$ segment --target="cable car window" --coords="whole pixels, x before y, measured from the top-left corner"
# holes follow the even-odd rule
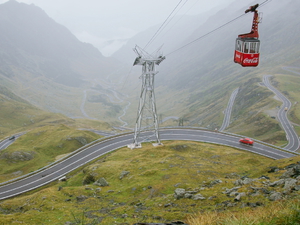
[[[257,53],[256,44],[258,43],[254,42],[252,43],[250,43],[250,53]]]
[[[239,42],[240,41],[236,40],[235,50],[239,51]]]
[[[236,49],[237,51],[241,51],[241,48],[242,44],[240,40],[236,40]]]
[[[245,42],[244,45],[244,51],[242,52],[247,53],[249,52],[249,43]]]
[[[259,53],[260,43],[261,42],[257,42],[256,45],[256,53]]]

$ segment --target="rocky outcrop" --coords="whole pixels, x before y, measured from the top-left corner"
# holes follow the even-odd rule
[[[187,198],[195,200],[202,200],[206,199],[202,194],[198,193],[199,191],[198,189],[191,191],[186,191],[185,189],[181,188],[177,188],[176,190],[175,188],[174,194],[174,198],[178,200],[182,198]]]
[[[283,199],[287,197],[291,194],[300,190],[300,161],[296,164],[292,164],[284,168],[286,171],[279,177],[280,179],[271,182],[269,177],[265,176],[261,176],[260,178],[255,179],[251,179],[247,177],[244,177],[233,182],[235,187],[228,189],[227,187],[222,193],[228,196],[233,198],[235,202],[239,202],[243,200],[244,197],[248,197],[261,196],[266,198],[271,201],[275,201]],[[277,167],[271,167],[268,172],[272,173],[284,170]],[[243,206],[249,206],[256,207],[258,204],[247,204],[243,203]],[[248,190],[246,194],[246,192],[238,192],[241,188],[245,189],[245,186]],[[232,203],[225,204],[225,207],[232,206]],[[256,185],[260,187],[256,187]]]
[[[22,161],[27,161],[32,160],[35,156],[36,153],[32,151],[31,152],[21,151],[17,151],[10,153],[6,152],[1,155],[0,158],[1,159],[5,159],[10,162],[13,163],[19,162]]]
[[[75,140],[79,142],[80,144],[84,146],[85,145],[89,142],[85,139],[87,138],[81,137],[69,137],[65,140],[72,141],[70,140]]]

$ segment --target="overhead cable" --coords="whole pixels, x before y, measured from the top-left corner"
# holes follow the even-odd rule
[[[180,0],[180,1],[172,11],[163,23],[152,37],[149,41],[144,48],[144,49],[147,48],[147,47],[153,40],[158,33],[162,28],[164,25],[168,20],[171,16],[181,3],[183,0]]]
[[[194,43],[216,31],[220,29],[237,20],[246,15],[247,14],[243,14],[239,16],[220,26],[205,34],[190,42],[175,50],[166,55],[167,56],[168,56],[188,46]],[[265,4],[270,2],[272,0],[265,0],[264,2],[259,5],[259,7],[261,7]]]

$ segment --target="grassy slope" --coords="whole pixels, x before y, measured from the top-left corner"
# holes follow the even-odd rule
[[[300,76],[292,73],[286,72],[284,73],[286,74],[276,74],[274,78],[274,82],[273,84],[277,86],[277,88],[283,92],[287,98],[291,101],[292,105],[292,107],[289,111],[289,119],[293,122],[299,125],[300,125],[300,111],[299,107],[300,97],[300,90],[299,86],[300,80]]]
[[[267,173],[269,166],[277,166],[281,167],[299,161],[299,157],[275,161],[261,156],[223,146],[192,142],[174,141],[176,142],[164,142],[164,146],[154,148],[148,143],[141,149],[131,150],[127,148],[123,148],[102,157],[97,161],[70,174],[67,182],[55,182],[49,186],[16,198],[0,202],[0,219],[3,223],[16,224],[21,222],[27,224],[64,224],[68,221],[82,224],[102,222],[100,224],[132,224],[138,222],[162,222],[182,219],[190,224],[217,224],[215,223],[205,223],[215,215],[213,212],[225,210],[222,206],[217,204],[226,201],[233,201],[232,197],[228,197],[222,193],[225,188],[233,188],[233,182],[238,178],[231,178],[226,175],[234,173],[256,179],[262,175],[270,176],[271,181],[278,180],[283,171],[272,174]],[[265,207],[253,208],[240,208],[240,204],[231,208],[228,213],[218,218],[224,221],[231,219],[234,211],[237,219],[243,215],[252,215],[252,219],[257,221],[267,216],[262,212],[273,205],[265,196],[260,196],[244,199],[244,202],[262,202]],[[175,200],[173,196],[174,191],[177,187],[192,190],[203,188],[200,192],[207,200],[196,201],[189,199]],[[87,186],[82,183],[89,176],[98,179],[103,177],[109,182],[109,186],[97,190],[98,186],[91,183]],[[220,178],[223,182],[211,187],[206,186],[212,181]],[[121,180],[120,176],[121,171],[131,172]],[[85,201],[78,201],[77,196],[86,196]],[[248,191],[249,186],[244,186],[239,192]],[[257,181],[251,186],[262,186],[261,182]],[[211,196],[217,196],[211,200],[207,199]],[[272,217],[268,211],[269,222]],[[299,201],[298,197],[295,201]]]
[[[14,144],[10,145],[7,149],[1,151],[0,158],[0,182],[2,182],[16,177],[25,174],[29,173],[45,166],[57,160],[59,156],[61,156],[71,152],[99,138],[100,136],[89,131],[76,130],[76,128],[63,125],[53,125],[51,126],[45,126],[38,128],[36,128],[30,131],[16,140]]]
[[[11,135],[21,132],[27,132],[19,138],[11,145],[7,149],[0,151],[0,182],[25,174],[43,167],[56,160],[57,156],[69,153],[94,140],[100,138],[100,136],[89,131],[79,130],[83,128],[101,130],[111,130],[110,124],[104,122],[81,119],[71,119],[61,114],[46,112],[39,109],[33,106],[4,87],[0,85],[0,140]]]
[[[41,110],[41,109],[34,106],[22,98],[15,94],[10,89],[0,85],[0,138],[3,138],[8,135],[22,131],[26,131],[34,128],[51,124],[66,124],[66,125],[80,128],[101,129],[106,130],[110,130],[111,128],[110,124],[100,121],[84,119],[71,119],[59,113],[53,113]],[[47,102],[43,103],[47,105]]]

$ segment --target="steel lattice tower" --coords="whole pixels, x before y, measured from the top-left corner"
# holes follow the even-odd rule
[[[149,54],[137,46],[136,46],[134,50],[138,56],[134,61],[133,65],[142,65],[142,74],[139,78],[142,80],[142,84],[136,121],[135,126],[134,137],[133,144],[128,146],[130,148],[140,148],[143,141],[149,141],[153,139],[153,135],[156,143],[152,145],[159,145],[161,144],[159,136],[158,125],[158,119],[157,115],[155,98],[154,89],[154,76],[158,73],[155,69],[155,65],[158,65],[166,58],[157,52],[157,56],[153,56]],[[147,131],[149,132],[143,133],[143,137],[140,135],[142,131]]]

